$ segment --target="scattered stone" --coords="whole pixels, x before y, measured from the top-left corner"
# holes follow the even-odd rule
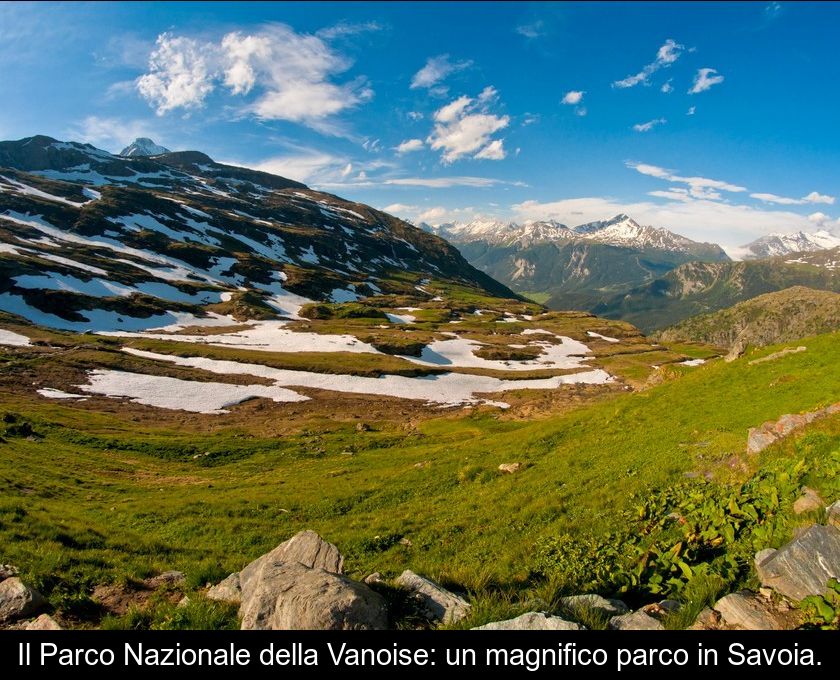
[[[401,537],[399,541],[399,544],[404,546],[407,547],[412,547],[413,544],[411,540],[405,537]]]
[[[181,598],[178,602],[176,606],[179,608],[185,608],[190,604],[191,600],[189,596],[185,596]]]
[[[512,474],[519,472],[522,468],[522,464],[518,462],[513,463],[504,463],[499,465],[498,470],[503,473]]]
[[[784,414],[776,421],[768,421],[756,428],[750,428],[748,432],[747,451],[752,454],[758,453],[792,432],[820,418],[840,412],[840,401],[825,408],[803,414]]]
[[[357,432],[369,432],[371,429],[369,425],[363,422],[360,422],[356,424],[355,428]]]
[[[540,612],[530,612],[512,619],[493,622],[472,629],[475,630],[560,630],[564,631],[579,630],[586,630],[582,625],[568,621],[559,617]]]
[[[675,612],[680,609],[681,605],[678,601],[666,599],[656,603],[652,603],[643,607],[642,610],[647,614],[659,620],[663,619],[669,614]]]
[[[747,452],[751,454],[756,454],[762,451],[777,441],[777,437],[773,431],[769,429],[772,425],[772,422],[768,422],[757,428],[750,428],[748,432]]]
[[[24,630],[40,631],[51,630],[62,630],[62,628],[52,617],[47,614],[42,614],[31,621],[27,622],[24,627]]]
[[[816,414],[811,413],[806,415],[786,414],[780,417],[773,426],[773,430],[778,437],[782,437],[786,436],[791,432],[798,428],[806,425],[816,419]]]
[[[240,603],[241,599],[240,576],[238,572],[234,572],[217,584],[208,589],[205,595],[208,599],[236,603]]]
[[[725,595],[715,605],[715,609],[721,616],[723,623],[732,628],[750,630],[782,630],[786,627],[782,623],[771,611],[768,604],[754,593],[747,591]]]
[[[826,508],[827,522],[828,525],[833,526],[840,529],[840,499]]]
[[[795,601],[799,601],[810,595],[823,595],[828,579],[840,577],[840,530],[835,526],[813,525],[799,536],[772,554],[764,553],[761,562],[756,555],[756,570],[762,584]]]
[[[820,510],[825,506],[825,502],[821,497],[817,491],[809,487],[802,487],[802,496],[796,500],[793,506],[793,510],[795,514],[801,514]]]
[[[409,570],[405,570],[397,580],[397,584],[412,592],[414,598],[422,608],[428,619],[447,623],[454,623],[466,617],[471,610],[471,606],[467,601],[445,589],[432,581],[416,574]]]
[[[581,610],[588,610],[611,617],[625,614],[630,611],[628,607],[623,601],[615,599],[608,599],[596,594],[582,594],[584,595],[569,596],[561,598],[560,605],[564,609],[571,613],[574,613]]]
[[[145,585],[152,589],[157,589],[163,587],[168,587],[180,585],[186,581],[186,577],[184,573],[180,571],[170,570],[145,580]]]
[[[363,582],[369,585],[376,584],[380,584],[385,582],[379,572],[375,572],[370,574],[363,579]]]
[[[425,461],[417,462],[412,466],[418,469],[422,469],[431,467],[431,461],[427,460]]]
[[[721,618],[720,613],[707,607],[698,614],[697,618],[693,624],[687,630],[715,630],[720,628],[721,622]]]
[[[27,617],[35,613],[46,604],[44,598],[36,591],[27,586],[15,575],[0,582],[0,622]]]
[[[242,582],[242,603],[239,610],[242,630],[379,630],[387,628],[387,606],[385,600],[367,586],[318,567],[310,568],[298,562],[284,562],[271,561],[262,566],[259,579],[253,578]]]
[[[734,361],[744,354],[747,344],[743,336],[738,336],[727,354],[723,360],[728,363]]]
[[[763,357],[749,361],[749,365],[753,365],[777,359],[789,354],[793,354],[803,352],[808,349],[804,346],[799,346],[795,348],[786,348]]]
[[[9,564],[0,564],[0,581],[10,578],[17,575],[19,573],[17,567]]]
[[[609,622],[609,628],[613,630],[664,630],[663,624],[659,621],[646,613],[642,609],[635,612],[612,617]]]

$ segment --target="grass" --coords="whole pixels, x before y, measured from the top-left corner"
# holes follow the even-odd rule
[[[474,602],[484,602],[470,622],[520,611],[523,601],[551,602],[560,591],[537,574],[536,551],[543,541],[566,533],[605,536],[624,527],[635,496],[671,486],[688,473],[713,472],[716,486],[734,483],[741,474],[727,463],[744,450],[747,428],[785,413],[811,410],[839,400],[835,368],[840,357],[837,334],[802,340],[808,351],[750,367],[748,360],[779,348],[766,348],[728,365],[721,361],[678,371],[679,377],[642,392],[615,394],[560,415],[535,421],[501,419],[492,411],[442,416],[412,423],[387,422],[369,431],[357,431],[352,423],[327,423],[279,437],[187,419],[163,412],[158,420],[136,421],[119,409],[92,411],[7,391],[0,392],[0,412],[16,412],[39,437],[7,436],[0,446],[0,561],[14,563],[59,609],[80,613],[90,609],[89,592],[94,585],[144,577],[168,569],[181,569],[195,586],[233,572],[302,528],[312,528],[342,549],[350,575],[360,578],[375,570],[392,577],[407,568],[469,592]],[[840,421],[836,416],[812,426],[825,439],[819,451],[838,449]],[[745,465],[752,469],[770,457],[808,455],[786,444]],[[523,462],[522,472],[505,476],[496,469],[503,462]],[[833,499],[826,480],[817,475],[810,483]],[[702,593],[689,597],[695,609],[710,598]],[[150,615],[157,624],[172,613],[163,609]]]

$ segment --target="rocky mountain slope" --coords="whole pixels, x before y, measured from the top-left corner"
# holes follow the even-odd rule
[[[745,251],[742,259],[751,259],[790,255],[789,254],[827,250],[840,247],[840,237],[826,230],[821,230],[811,233],[800,231],[792,233],[774,233],[760,238],[744,246],[740,250]]]
[[[691,262],[682,265],[653,281],[591,308],[593,312],[606,317],[626,320],[646,331],[664,328],[694,316],[714,312],[763,294],[782,290],[795,286],[803,286],[814,289],[840,292],[840,274],[834,265],[838,257],[829,250],[815,256],[809,254],[736,262],[705,263]]]
[[[452,245],[383,212],[308,188],[303,184],[262,172],[216,163],[203,153],[188,151],[154,156],[118,157],[88,145],[39,136],[0,144],[0,309],[48,326],[73,329],[136,329],[158,325],[183,314],[206,318],[205,306],[248,297],[253,307],[287,317],[305,301],[352,302],[366,296],[415,292],[423,280],[438,279],[461,285],[480,295],[514,297],[508,289],[470,266]]]
[[[737,341],[745,346],[760,346],[793,341],[813,335],[832,332],[840,329],[840,293],[796,286],[781,291],[764,294],[719,311],[690,318],[659,333],[656,338],[665,343],[690,341],[707,343],[723,347],[731,347]]]
[[[729,259],[722,249],[714,244],[698,243],[667,230],[641,225],[623,213],[607,220],[569,227],[554,221],[534,221],[521,224],[484,220],[443,225],[430,229],[453,242],[473,265],[519,292],[535,294],[552,309],[587,309],[612,296],[654,279],[686,261],[724,261]]]

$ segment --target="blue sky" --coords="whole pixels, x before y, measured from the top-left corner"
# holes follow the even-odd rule
[[[838,229],[840,66],[835,46],[840,4],[774,3],[421,3],[134,3],[0,4],[0,138],[14,139],[38,133],[84,141],[115,152],[137,136],[148,136],[173,149],[200,148],[216,159],[269,170],[412,219],[436,222],[485,216],[518,219],[554,218],[571,225],[626,211],[637,220],[731,247],[772,231]]]

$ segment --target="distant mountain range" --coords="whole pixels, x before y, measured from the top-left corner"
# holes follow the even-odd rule
[[[298,182],[267,173],[218,163],[198,151],[169,152],[151,157],[139,154],[118,156],[85,144],[38,136],[0,143],[0,310],[17,314],[42,325],[72,329],[139,329],[168,324],[184,315],[205,316],[208,304],[217,312],[230,314],[230,307],[247,300],[252,318],[267,314],[291,316],[307,301],[350,302],[382,294],[422,295],[423,282],[430,279],[464,287],[473,294],[515,298],[510,290],[468,264],[456,248],[441,239],[379,210],[311,189]]]
[[[774,233],[760,238],[748,244],[741,249],[744,253],[740,256],[744,259],[752,259],[787,255],[792,253],[809,252],[831,249],[840,246],[840,236],[837,236],[826,230],[820,230],[812,233],[800,231],[786,234]]]
[[[813,289],[840,292],[840,247],[829,250],[771,258],[734,262],[703,263],[692,262],[681,265],[663,276],[593,307],[590,311],[606,317],[628,321],[647,332],[667,327],[699,314],[705,314],[726,308],[757,296],[796,286],[803,286]]]
[[[473,265],[516,291],[529,295],[555,309],[588,309],[621,292],[650,281],[685,262],[697,260],[715,262],[730,259],[717,244],[699,243],[667,230],[641,225],[628,216],[621,214],[610,219],[569,227],[555,221],[535,221],[522,223],[481,220],[436,226],[421,225],[424,229],[440,235],[456,245]]]

